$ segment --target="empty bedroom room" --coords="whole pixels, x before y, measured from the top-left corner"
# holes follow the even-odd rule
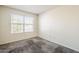
[[[59,6],[61,5],[0,5],[0,53],[78,53],[79,51],[79,45],[78,47],[79,43],[79,6],[73,5],[74,6],[68,5],[67,6],[63,5]]]

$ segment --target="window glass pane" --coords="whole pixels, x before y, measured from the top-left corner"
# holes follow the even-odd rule
[[[25,25],[25,32],[33,32],[33,25]]]
[[[33,17],[27,16],[25,16],[25,24],[33,24],[34,20]]]
[[[21,24],[12,24],[11,27],[11,32],[14,33],[18,33],[23,32],[23,25]]]
[[[11,17],[11,23],[23,23],[23,16],[19,15],[12,14]]]

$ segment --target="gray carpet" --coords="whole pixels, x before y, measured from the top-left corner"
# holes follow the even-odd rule
[[[76,53],[78,52],[71,49],[64,47],[55,43],[53,43],[38,37],[36,37],[34,38],[22,40],[15,42],[10,43],[2,45],[0,45],[0,53]]]

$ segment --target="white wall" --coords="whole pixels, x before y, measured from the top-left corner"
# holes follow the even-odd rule
[[[0,44],[3,44],[11,42],[20,40],[29,38],[37,36],[37,15],[25,12],[24,12],[17,10],[5,7],[1,6],[0,7]],[[10,16],[12,13],[24,15],[29,15],[34,17],[35,19],[34,23],[35,21],[34,28],[34,32],[30,33],[23,33],[11,34],[11,30],[10,25],[11,27],[10,22],[11,19]]]
[[[55,8],[57,9],[53,9],[39,15],[39,36],[50,41],[54,42],[59,44],[70,48],[75,50],[79,51],[79,6],[62,6],[60,7]]]

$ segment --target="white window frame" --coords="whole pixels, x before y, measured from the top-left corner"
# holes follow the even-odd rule
[[[32,16],[28,16],[16,14],[11,14],[11,29],[11,33],[17,33],[30,32],[34,32],[34,17]],[[12,15],[16,15],[23,16],[23,23],[20,23],[16,22],[18,23],[13,23],[12,20]],[[19,24],[23,25],[23,27],[22,32],[18,32],[17,30],[17,32],[13,32],[12,29],[13,31],[12,24],[16,24],[14,25]],[[25,17],[32,17],[33,18],[32,22],[33,20],[33,24],[26,24],[25,21]],[[31,25],[32,27],[32,29],[29,29],[32,31],[26,31],[25,29],[25,25]]]

